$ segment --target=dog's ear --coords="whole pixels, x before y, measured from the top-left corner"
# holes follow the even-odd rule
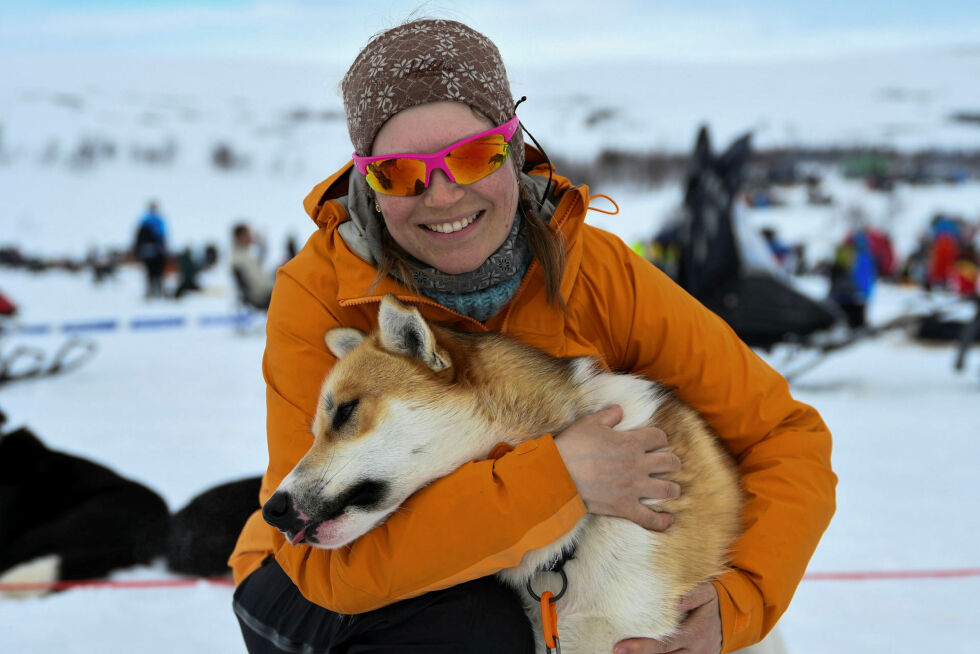
[[[339,359],[347,354],[359,345],[364,339],[366,335],[358,329],[352,328],[339,327],[328,330],[324,335],[324,340],[327,347],[334,356]]]
[[[379,332],[382,345],[387,351],[420,360],[434,371],[438,372],[450,368],[451,362],[447,354],[438,347],[433,332],[416,308],[403,305],[393,295],[386,295],[382,300],[379,313]]]

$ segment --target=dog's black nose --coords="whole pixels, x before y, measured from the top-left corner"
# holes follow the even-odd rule
[[[299,516],[292,508],[293,503],[289,493],[282,491],[276,491],[264,505],[262,509],[262,514],[265,521],[271,525],[284,532],[288,531],[292,528],[295,529],[299,522]]]

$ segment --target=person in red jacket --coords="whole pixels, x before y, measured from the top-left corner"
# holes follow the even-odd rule
[[[815,410],[791,398],[787,382],[744,345],[730,328],[615,236],[584,223],[590,190],[559,175],[537,149],[524,146],[501,54],[489,39],[457,21],[419,20],[380,33],[360,52],[341,84],[355,159],[313,189],[303,204],[318,228],[300,252],[279,270],[269,309],[263,371],[266,381],[269,461],[259,498],[265,502],[313,442],[310,430],[321,381],[336,361],[321,339],[330,327],[376,328],[379,302],[387,292],[418,308],[427,321],[462,331],[504,333],[556,356],[593,356],[614,371],[628,371],[660,381],[703,416],[736,460],[747,500],[730,567],[715,580],[699,585],[686,599],[687,617],[669,643],[636,637],[617,644],[622,652],[734,651],[762,640],[785,610],[834,509],[835,476],[830,467],[831,435]],[[668,533],[671,516],[646,510],[640,498],[674,498],[680,489],[656,477],[680,463],[660,449],[668,437],[657,428],[615,432],[622,410],[613,406],[579,421],[560,434],[546,434],[485,460],[471,462],[415,493],[383,523],[343,548],[328,550],[290,543],[257,512],[246,523],[230,561],[238,586],[233,604],[249,651],[533,652],[534,635],[515,594],[495,580],[492,573],[517,565],[525,554],[567,533],[586,512],[618,516]]]

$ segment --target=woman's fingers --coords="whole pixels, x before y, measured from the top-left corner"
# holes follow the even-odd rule
[[[594,421],[597,425],[610,428],[614,427],[622,420],[623,414],[623,410],[621,406],[617,405],[612,405],[595,413],[585,416],[582,420],[588,423]]]
[[[631,521],[644,528],[651,531],[664,531],[673,523],[674,517],[671,513],[653,510],[637,503],[635,508],[627,518]]]
[[[623,433],[631,433],[636,435],[638,442],[643,448],[643,452],[654,452],[668,446],[668,439],[666,434],[662,429],[655,427],[642,427]]]
[[[650,505],[661,501],[678,499],[681,494],[681,490],[680,485],[672,481],[653,478],[648,478],[643,484],[641,489],[639,490],[641,501],[646,500],[646,504]]]
[[[676,454],[666,451],[660,451],[658,452],[649,452],[643,455],[643,465],[650,475],[654,475],[679,472],[681,469],[681,460]]]
[[[680,470],[681,462],[676,455],[664,449],[668,444],[667,434],[657,427],[645,427],[622,431],[613,429],[623,418],[623,409],[618,406],[613,406],[581,418],[554,439],[568,470],[588,510],[593,513],[626,518],[648,529],[664,530],[672,523],[673,517],[669,513],[650,509],[644,502],[655,505],[662,501],[679,498],[681,489],[677,483],[660,477]]]

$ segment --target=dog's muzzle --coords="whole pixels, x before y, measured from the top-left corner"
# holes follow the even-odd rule
[[[302,541],[308,521],[295,507],[292,497],[286,491],[276,491],[263,506],[262,515],[265,521],[285,534],[294,545]]]
[[[316,506],[308,508],[306,502],[301,506],[289,492],[284,490],[277,490],[262,507],[262,514],[265,521],[286,535],[293,545],[306,541],[314,544],[318,542],[319,528],[323,525],[342,517],[348,509],[359,509],[363,511],[376,510],[388,495],[389,486],[386,482],[375,480],[363,480],[354,484],[332,500],[323,501]]]

